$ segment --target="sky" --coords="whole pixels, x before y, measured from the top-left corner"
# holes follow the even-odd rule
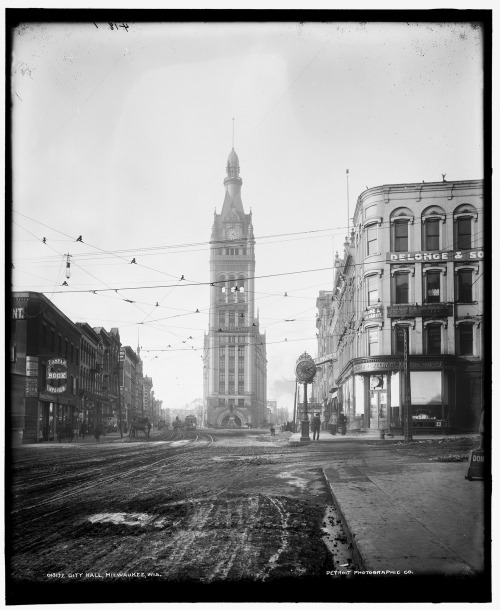
[[[256,307],[267,342],[268,399],[293,410],[295,361],[305,351],[316,356],[316,300],[321,290],[332,290],[334,252],[340,252],[358,196],[367,188],[394,183],[451,180],[483,179],[482,95],[483,91],[482,30],[468,23],[287,22],[169,23],[68,23],[23,24],[13,32],[11,71],[12,133],[12,290],[42,292],[73,321],[106,328],[119,327],[122,345],[140,346],[145,374],[152,377],[155,395],[166,407],[179,408],[203,395],[203,338],[209,327],[209,245],[214,211],[222,211],[226,161],[233,145],[239,157],[244,212],[252,211],[256,246]],[[66,257],[70,254],[71,278],[65,280]]]

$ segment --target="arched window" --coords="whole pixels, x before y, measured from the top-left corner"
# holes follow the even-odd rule
[[[477,222],[478,216],[477,211],[474,206],[467,204],[463,204],[456,209],[453,216],[454,226],[454,248],[457,250],[468,250],[474,248],[473,223]]]
[[[408,208],[398,208],[391,213],[390,221],[391,227],[391,250],[394,252],[406,252],[410,250],[409,229],[414,220],[413,212]]]
[[[425,209],[422,215],[422,249],[426,251],[437,251],[442,249],[442,234],[441,225],[446,221],[446,214],[444,210],[438,206],[430,206],[432,207]]]

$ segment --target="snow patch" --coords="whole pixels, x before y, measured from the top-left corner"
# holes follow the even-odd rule
[[[145,513],[99,513],[89,517],[89,521],[92,523],[107,523],[107,522],[120,525],[138,526],[142,527],[151,524],[155,527],[163,527],[165,519],[163,518],[158,519],[156,516]]]
[[[306,489],[307,485],[307,480],[303,478],[294,475],[290,473],[281,473],[276,475],[277,477],[290,480],[286,481],[291,485],[295,486],[301,489]]]

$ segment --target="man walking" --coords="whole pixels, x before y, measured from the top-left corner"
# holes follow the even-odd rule
[[[311,425],[313,433],[313,440],[319,440],[320,429],[321,425],[321,420],[320,416],[317,412],[312,420],[312,424]]]

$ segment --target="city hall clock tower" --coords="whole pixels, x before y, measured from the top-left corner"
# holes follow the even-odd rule
[[[255,244],[251,212],[246,214],[242,205],[239,159],[233,147],[228,158],[224,183],[226,191],[221,213],[215,211],[210,242],[210,302],[209,329],[204,341],[204,399],[208,426],[241,427],[247,425],[258,426],[266,423],[267,379],[266,336],[260,333],[258,316],[255,315]]]

